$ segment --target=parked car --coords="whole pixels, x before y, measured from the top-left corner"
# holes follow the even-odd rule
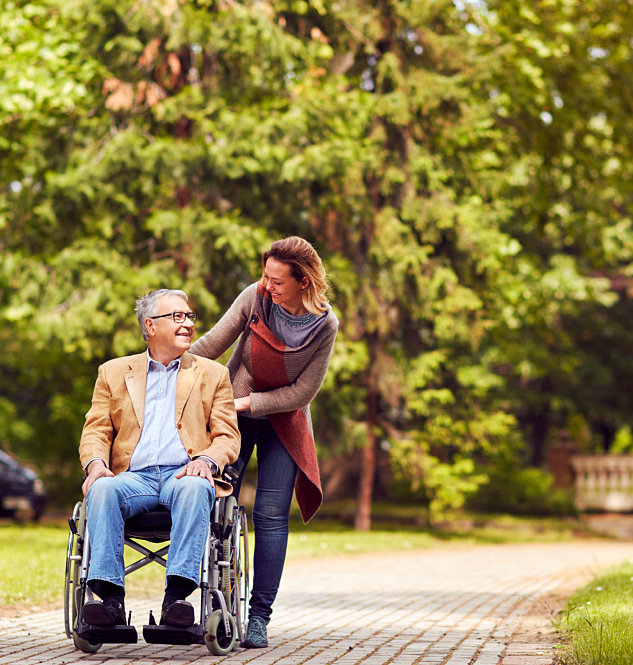
[[[48,497],[42,481],[34,471],[23,466],[11,456],[0,449],[0,516],[23,520],[28,519],[38,520],[43,513],[47,503]]]

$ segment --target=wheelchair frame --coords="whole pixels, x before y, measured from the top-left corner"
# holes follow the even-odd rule
[[[149,624],[143,627],[144,640],[149,643],[180,644],[205,644],[213,655],[225,655],[234,649],[237,641],[244,642],[248,608],[249,574],[248,526],[245,508],[238,505],[235,497],[229,496],[215,501],[201,565],[200,580],[200,621],[191,628],[177,628],[157,624],[150,610]],[[66,637],[73,639],[76,648],[86,653],[96,653],[103,643],[137,642],[136,628],[129,625],[93,629],[84,637],[77,634],[84,602],[93,598],[87,582],[90,559],[90,539],[86,524],[86,501],[76,502],[69,524],[69,534],[66,561],[64,596],[64,619]],[[142,554],[142,558],[125,567],[125,576],[153,562],[165,566],[169,543],[156,550],[152,550],[137,540],[161,543],[169,541],[169,530],[139,527],[128,530],[127,522],[124,544]],[[137,517],[155,514],[147,513]]]

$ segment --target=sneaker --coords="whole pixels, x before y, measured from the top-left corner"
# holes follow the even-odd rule
[[[247,648],[264,648],[268,646],[266,622],[261,617],[255,616],[251,616],[248,621],[247,634],[243,646]]]

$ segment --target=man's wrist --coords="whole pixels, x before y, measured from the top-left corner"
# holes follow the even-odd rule
[[[99,462],[104,466],[102,467],[107,468],[107,466],[105,462],[100,458],[92,458],[86,465],[84,470],[87,476],[88,473],[89,475],[90,469],[91,467],[94,462]]]
[[[219,467],[217,463],[211,458],[205,455],[201,455],[192,459],[196,460],[201,460],[205,462],[209,467],[213,476],[219,473]]]

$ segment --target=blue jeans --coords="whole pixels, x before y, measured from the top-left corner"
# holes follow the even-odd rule
[[[238,424],[242,438],[240,457],[244,463],[241,476],[236,487],[235,496],[239,495],[242,478],[254,448],[257,444],[257,460],[258,468],[256,494],[253,510],[253,519],[255,536],[253,585],[250,602],[250,615],[261,617],[268,624],[272,610],[272,605],[276,597],[284,565],[288,538],[288,519],[297,470],[297,466],[281,442],[268,419],[255,419],[238,416]]]
[[[201,563],[209,527],[211,510],[215,496],[215,490],[207,479],[195,476],[173,477],[183,466],[155,466],[132,472],[127,471],[112,477],[98,478],[89,490],[87,498],[87,523],[90,540],[91,556],[88,580],[104,580],[124,588],[124,523],[127,518],[141,513],[164,508],[170,510],[172,521],[169,553],[167,561],[167,575],[176,575],[187,578],[198,584]]]

